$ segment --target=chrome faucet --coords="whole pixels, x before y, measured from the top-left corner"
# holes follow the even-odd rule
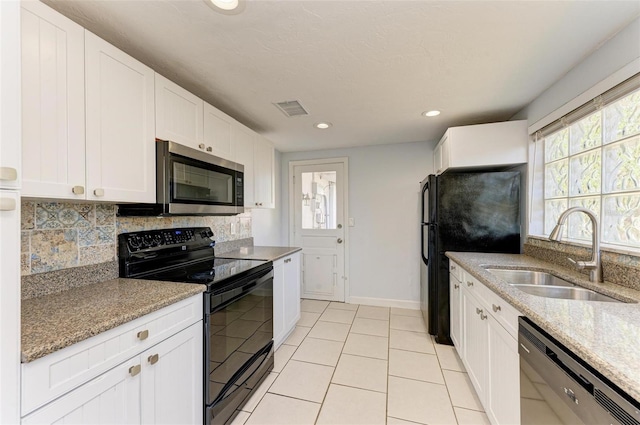
[[[571,258],[567,258],[570,262],[576,265],[578,269],[588,269],[590,272],[590,281],[595,282],[603,282],[600,246],[600,238],[598,222],[596,216],[588,209],[580,207],[574,207],[568,209],[561,214],[556,225],[549,236],[549,239],[553,241],[560,241],[562,237],[562,229],[569,215],[574,212],[583,212],[590,218],[592,226],[592,255],[590,261],[576,261]]]

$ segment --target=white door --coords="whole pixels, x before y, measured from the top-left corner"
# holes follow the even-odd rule
[[[345,235],[347,158],[329,160],[297,161],[290,164],[290,174],[293,178],[290,192],[292,223],[290,239],[293,245],[302,247],[302,274],[301,297],[305,298],[338,301],[345,301],[345,251],[346,239]]]

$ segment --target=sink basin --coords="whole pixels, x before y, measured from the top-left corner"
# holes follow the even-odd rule
[[[610,297],[588,289],[579,287],[553,286],[544,286],[532,284],[512,284],[512,286],[522,291],[532,295],[540,296],[550,298],[592,301],[617,302],[623,302]]]
[[[486,268],[487,271],[511,284],[515,284],[550,286],[576,287],[576,285],[572,283],[545,272],[529,270],[518,270],[494,268]]]

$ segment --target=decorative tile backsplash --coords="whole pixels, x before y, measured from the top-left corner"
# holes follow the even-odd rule
[[[219,217],[168,217],[164,218],[150,217],[116,217],[116,204],[101,204],[22,201],[21,274],[27,275],[64,269],[72,267],[97,264],[115,260],[117,255],[117,235],[121,233],[154,229],[199,226],[210,226],[218,243],[251,237],[251,212],[235,216]]]

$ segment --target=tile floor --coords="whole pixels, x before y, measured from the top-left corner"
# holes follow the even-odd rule
[[[390,424],[490,424],[474,391],[463,366],[453,347],[436,344],[427,333],[419,311],[307,300],[301,302],[301,317],[297,327],[276,353],[274,370],[234,419],[233,425],[284,424]]]

